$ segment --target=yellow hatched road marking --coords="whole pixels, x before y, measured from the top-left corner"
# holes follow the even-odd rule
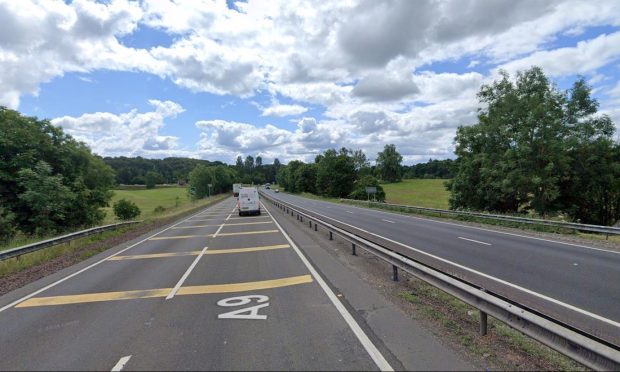
[[[155,237],[148,239],[151,240],[159,240],[178,239],[182,239],[197,238],[201,238],[212,237],[213,235],[214,234],[210,234],[208,235],[191,235],[177,236],[173,236]]]
[[[115,256],[108,259],[110,261],[130,260],[137,259],[163,258],[174,257],[192,256],[199,255],[201,251],[191,251],[189,252],[180,252],[160,253],[136,255],[119,256]],[[260,246],[256,247],[210,250],[205,252],[206,255],[217,254],[223,254],[238,253],[258,251],[263,251],[288,248],[291,246],[287,244],[280,244],[282,245]]]
[[[171,288],[160,288],[162,289],[140,290],[84,294],[47,297],[36,297],[22,302],[15,306],[16,308],[60,305],[84,303],[137,299],[165,297],[170,292]],[[252,282],[181,287],[176,294],[176,296],[185,295],[209,294],[239,292],[276,288],[302,284],[311,283],[313,280],[311,275],[303,275],[299,276],[277,279]]]
[[[200,251],[194,251],[190,252],[159,253],[151,254],[134,255],[120,256],[114,256],[108,259],[109,261],[128,260],[138,259],[159,258],[175,257],[188,256],[194,256],[200,254]]]
[[[240,232],[224,233],[220,233],[219,232],[218,237],[225,236],[247,235],[257,234],[276,233],[280,232],[278,231],[280,230],[265,230],[263,231],[258,231]]]
[[[269,218],[271,217],[267,215],[265,216],[255,216],[237,217],[232,217],[228,219],[230,220],[243,220],[252,218]]]
[[[248,225],[267,224],[273,224],[273,222],[271,221],[262,221],[260,222],[254,222],[236,223],[227,223],[224,225],[225,227],[230,226],[237,226]]]

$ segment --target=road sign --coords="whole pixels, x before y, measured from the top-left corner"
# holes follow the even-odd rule
[[[369,194],[376,194],[377,190],[377,188],[375,187],[366,187],[366,192]]]

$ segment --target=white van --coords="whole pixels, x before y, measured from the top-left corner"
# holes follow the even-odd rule
[[[243,187],[239,189],[239,194],[237,206],[239,212],[239,216],[247,214],[261,214],[259,196],[258,192],[256,187]]]

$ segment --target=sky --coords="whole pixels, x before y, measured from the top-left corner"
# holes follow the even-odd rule
[[[481,85],[496,80],[501,69],[513,74],[537,64],[562,89],[568,89],[580,74],[586,78],[600,104],[600,112],[609,115],[620,129],[620,1],[459,0],[449,1],[382,1],[374,0],[302,1],[158,0],[64,1],[0,0],[0,104],[29,115],[49,119],[102,156],[189,157],[233,163],[237,156],[261,155],[265,164],[277,158],[284,163],[293,160],[312,161],[317,154],[329,148],[362,149],[372,161],[386,144],[395,144],[407,164],[454,157],[454,137],[458,126],[475,124],[479,103],[476,97]]]

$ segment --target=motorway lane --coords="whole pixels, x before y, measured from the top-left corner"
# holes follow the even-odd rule
[[[452,262],[544,295],[597,315],[606,320],[594,319],[581,313],[572,314],[580,319],[571,319],[587,326],[589,330],[616,343],[620,343],[620,305],[620,253],[596,249],[495,231],[488,229],[471,227],[448,222],[434,220],[308,199],[288,194],[277,194],[270,192],[271,196],[323,215],[442,258]],[[559,312],[557,304],[552,304],[553,310]],[[541,305],[537,298],[535,304]]]
[[[228,200],[161,233],[17,305],[0,312],[0,370],[50,370],[65,369],[109,370],[124,357],[130,357],[124,367],[128,369],[168,370],[191,369],[332,369],[363,370],[390,369],[389,365],[364,334],[355,333],[320,285],[317,278],[305,264],[269,216],[241,218],[232,213],[235,201]],[[181,278],[185,278],[174,296],[166,300]],[[0,307],[5,307],[10,296],[2,296]]]

